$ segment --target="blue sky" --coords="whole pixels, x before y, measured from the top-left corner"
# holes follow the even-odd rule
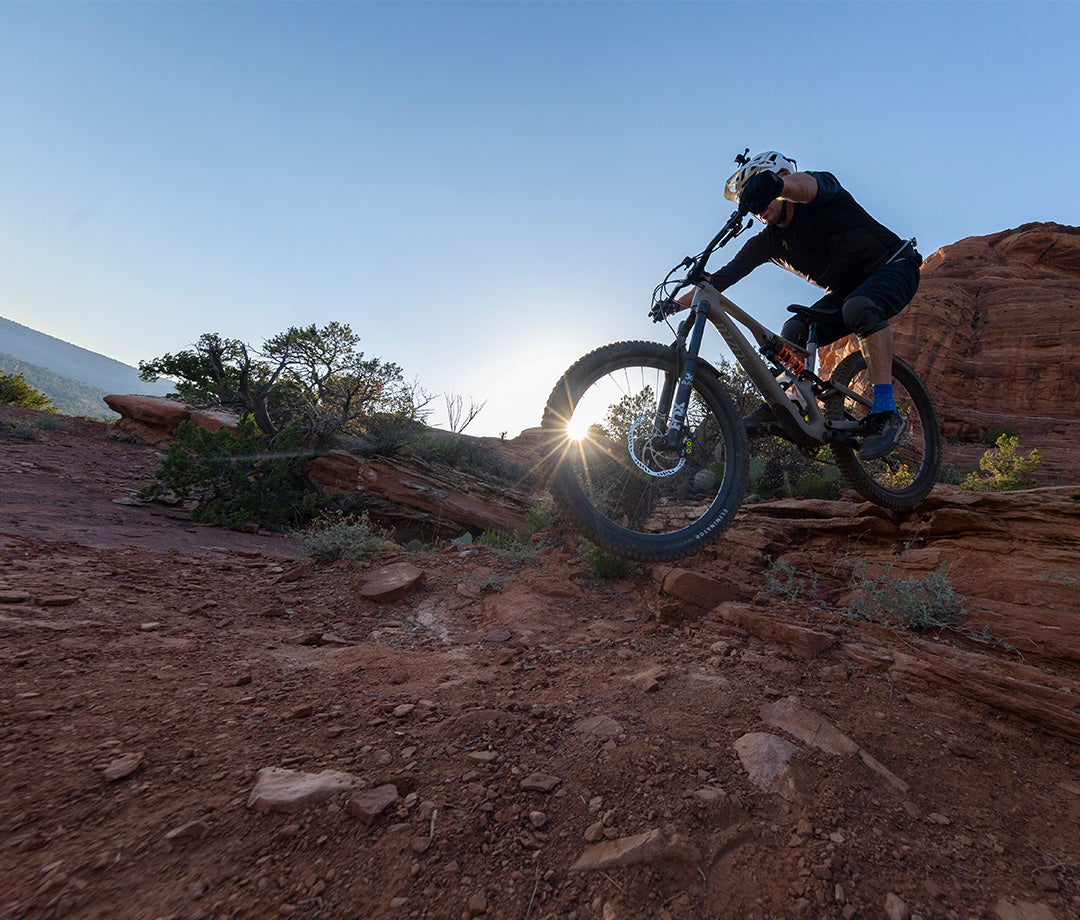
[[[579,355],[611,340],[668,338],[646,318],[652,288],[681,257],[699,250],[731,211],[721,192],[737,151],[779,148],[805,168],[832,170],[869,211],[901,235],[917,235],[924,255],[966,236],[991,233],[1031,221],[1079,222],[1078,127],[1080,4],[1027,2],[712,3],[532,2],[0,2],[0,315],[130,364],[184,348],[209,330],[257,344],[294,324],[349,322],[368,354],[394,361],[434,395],[432,424],[444,423],[443,392],[487,403],[468,433],[513,435],[536,424],[556,377]],[[768,265],[729,291],[732,298],[778,328],[788,303],[816,299],[814,288]],[[717,361],[725,355],[717,337],[705,351]]]

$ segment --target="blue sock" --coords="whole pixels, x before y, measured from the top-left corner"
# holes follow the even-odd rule
[[[882,412],[895,412],[897,408],[894,400],[892,384],[873,385],[874,398],[871,412],[875,413]]]

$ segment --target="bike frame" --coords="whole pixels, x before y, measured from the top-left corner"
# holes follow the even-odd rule
[[[857,420],[826,419],[818,400],[833,390],[869,408],[870,400],[844,386],[820,379],[815,373],[816,347],[812,335],[810,347],[805,348],[773,332],[705,281],[694,288],[689,319],[690,343],[682,348],[685,371],[681,374],[668,429],[669,441],[677,439],[697,364],[705,322],[709,322],[716,328],[761,395],[774,411],[778,422],[790,440],[801,446],[812,447],[837,441],[847,441],[861,426]],[[784,344],[805,360],[806,368],[802,373],[790,375],[805,404],[805,414],[779,383],[770,366],[739,328],[739,324],[745,325],[761,349],[772,343]]]

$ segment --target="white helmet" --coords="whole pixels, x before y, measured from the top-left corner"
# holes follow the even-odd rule
[[[745,154],[735,158],[741,168],[727,180],[724,193],[726,199],[737,203],[746,184],[753,175],[763,171],[778,172],[782,170],[786,170],[792,173],[797,172],[797,166],[795,161],[787,158],[777,151],[768,151],[747,159]]]

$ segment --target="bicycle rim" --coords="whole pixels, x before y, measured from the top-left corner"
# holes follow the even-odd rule
[[[896,357],[893,366],[893,392],[897,407],[906,424],[900,443],[893,452],[877,460],[861,460],[855,450],[839,445],[832,447],[838,465],[845,477],[863,497],[882,506],[897,509],[910,508],[922,501],[934,486],[940,461],[940,433],[933,405],[927,392],[913,370]],[[872,402],[873,388],[861,352],[846,357],[837,367],[831,378]],[[869,412],[869,408],[849,397],[834,393],[827,404],[830,415],[834,419],[862,420]]]
[[[622,343],[597,350],[576,363],[558,383],[545,409],[543,450],[551,476],[552,494],[592,541],[609,551],[634,559],[654,561],[677,558],[694,551],[724,531],[743,497],[747,466],[745,433],[728,396],[707,365],[702,365],[692,390],[681,435],[673,447],[665,442],[666,422],[657,430],[657,404],[667,382],[678,375],[673,348],[647,343]]]

